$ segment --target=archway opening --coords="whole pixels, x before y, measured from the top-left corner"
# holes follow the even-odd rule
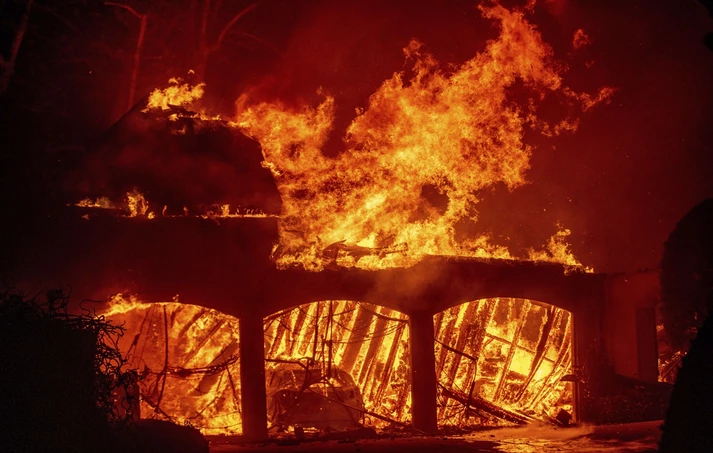
[[[268,419],[270,432],[275,433],[290,429],[339,430],[353,429],[364,426],[378,428],[408,424],[411,416],[409,332],[408,317],[400,312],[384,307],[355,301],[334,300],[309,303],[281,311],[265,318],[265,348]]]
[[[439,313],[434,317],[436,372],[438,383],[438,422],[440,427],[453,426],[462,428],[483,425],[502,425],[523,424],[538,420],[566,425],[573,419],[574,409],[572,327],[572,316],[570,312],[551,305],[525,299],[495,298],[467,302]]]
[[[119,339],[119,349],[129,363],[129,367],[137,370],[140,396],[140,418],[167,420],[181,425],[189,424],[199,429],[205,434],[238,434],[242,432],[240,390],[239,322],[236,318],[208,308],[177,302],[144,303],[128,297],[115,296],[104,315],[125,329],[124,335]]]

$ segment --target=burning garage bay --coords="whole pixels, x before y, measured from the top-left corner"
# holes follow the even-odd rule
[[[340,154],[330,157],[323,152],[335,120],[335,97],[320,90],[321,102],[315,106],[266,101],[250,90],[238,99],[234,117],[222,119],[200,108],[204,87],[173,79],[167,88],[156,90],[121,119],[68,185],[82,200],[76,204],[90,223],[99,211],[170,229],[171,222],[196,222],[198,235],[180,239],[187,242],[205,241],[205,221],[220,227],[261,218],[277,222],[270,270],[251,269],[250,259],[241,260],[241,267],[220,272],[235,273],[236,291],[245,281],[254,297],[237,303],[254,305],[250,329],[262,331],[263,338],[241,336],[247,318],[213,310],[210,296],[179,291],[175,302],[115,296],[104,315],[126,323],[125,350],[141,375],[142,415],[192,423],[207,433],[239,433],[245,421],[266,419],[275,431],[297,426],[326,430],[365,426],[379,428],[412,426],[421,431],[436,427],[525,423],[537,419],[567,424],[574,414],[575,361],[571,301],[549,306],[550,298],[567,299],[538,289],[511,289],[500,276],[488,281],[488,272],[516,272],[517,261],[537,268],[528,279],[542,271],[558,285],[589,271],[573,255],[567,243],[568,229],[556,224],[551,239],[518,255],[472,227],[484,213],[477,207],[486,190],[500,184],[513,191],[525,183],[533,149],[524,142],[526,130],[549,136],[576,131],[579,114],[608,99],[614,91],[606,87],[593,94],[579,93],[566,86],[552,50],[526,18],[527,11],[494,6],[480,10],[500,31],[475,57],[458,66],[441,65],[417,39],[405,44],[404,55],[410,67],[387,78],[349,125]],[[485,274],[452,285],[437,272],[396,279],[399,284],[385,285],[379,276],[406,275],[433,257],[446,266],[486,266]],[[538,105],[545,101],[561,103],[568,114],[554,121],[538,118]],[[245,388],[243,380],[257,366],[265,386]],[[246,368],[242,349],[260,343],[260,365],[253,356]],[[291,286],[273,288],[280,272],[298,275]],[[336,297],[332,286],[347,286],[354,298]],[[136,289],[140,295],[155,284],[146,278]],[[212,280],[217,278],[198,271],[189,278]],[[157,253],[150,244],[137,244],[145,254]],[[377,282],[359,290],[359,279],[373,279]],[[251,237],[235,237],[235,244],[250,244]],[[163,277],[162,288],[171,287],[171,275]],[[261,403],[245,402],[245,395],[265,400]],[[245,315],[251,307],[234,308]]]

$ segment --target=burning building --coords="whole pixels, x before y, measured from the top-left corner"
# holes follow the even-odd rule
[[[121,346],[141,377],[142,416],[192,423],[207,433],[241,433],[253,439],[295,426],[327,430],[369,426],[381,429],[406,426],[430,434],[440,427],[529,423],[534,420],[562,423],[603,420],[622,402],[605,398],[657,380],[654,310],[655,295],[647,278],[597,274],[581,265],[566,245],[567,230],[561,227],[541,250],[530,249],[521,257],[466,226],[478,219],[479,192],[499,183],[512,190],[525,183],[531,150],[524,142],[525,128],[550,136],[577,130],[578,115],[608,100],[614,90],[605,87],[594,93],[579,93],[564,84],[547,45],[522,12],[496,5],[480,11],[500,27],[500,35],[469,61],[446,70],[414,39],[403,50],[411,68],[387,78],[346,130],[343,153],[331,158],[322,152],[333,122],[335,98],[320,92],[317,106],[295,106],[240,96],[234,118],[212,117],[198,105],[203,88],[176,80],[139,103],[114,126],[67,184],[78,200],[53,221],[59,226],[41,234],[29,231],[17,237],[46,254],[12,256],[13,272],[22,285],[35,286],[71,281],[74,298],[104,301],[100,313],[126,326]],[[554,120],[538,117],[538,102],[553,98],[572,112]],[[511,99],[513,90],[526,99],[520,106]]]

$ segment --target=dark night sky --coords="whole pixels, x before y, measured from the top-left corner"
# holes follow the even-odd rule
[[[575,89],[591,92],[604,85],[618,89],[610,104],[597,107],[583,116],[578,132],[553,139],[531,136],[527,141],[535,147],[528,176],[530,184],[511,192],[499,186],[481,196],[482,229],[510,239],[512,246],[537,246],[552,233],[556,222],[572,230],[571,242],[576,256],[602,273],[657,267],[666,237],[685,213],[713,192],[713,52],[704,46],[704,36],[713,30],[713,21],[703,6],[694,0],[576,2],[553,0],[540,2],[532,19],[554,50],[556,58],[570,66],[564,81]],[[241,21],[240,29],[260,40],[247,39],[246,46],[228,44],[209,61],[206,79],[209,87],[208,104],[229,114],[239,93],[257,86],[256,93],[289,101],[317,102],[314,92],[320,85],[337,98],[337,128],[327,153],[339,152],[341,134],[351,118],[355,107],[364,106],[370,94],[393,72],[404,68],[403,47],[415,36],[442,62],[458,64],[472,57],[497,30],[480,16],[473,1],[372,1],[263,1]],[[4,196],[9,215],[26,216],[25,201],[40,206],[59,203],[56,180],[82,156],[73,148],[91,144],[122,112],[136,30],[131,18],[92,2],[67,2],[74,5],[57,11],[48,0],[32,17],[30,29],[19,55],[15,78],[0,102]],[[192,64],[185,36],[151,24],[138,91],[143,94],[172,76],[184,74]],[[592,41],[581,53],[569,55],[573,32],[582,27]],[[228,2],[214,20],[219,25],[248,2]],[[137,7],[151,8],[182,3],[135,1]],[[8,12],[19,3],[10,1],[2,7]],[[5,31],[12,21],[2,20]]]

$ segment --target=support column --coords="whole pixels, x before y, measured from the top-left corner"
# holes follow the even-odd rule
[[[428,313],[419,312],[410,314],[411,364],[412,419],[414,428],[429,433],[435,433],[437,429],[437,383],[435,369],[434,334],[433,317]]]
[[[597,413],[596,404],[601,392],[603,381],[607,379],[613,371],[609,366],[601,340],[602,327],[601,322],[601,313],[603,305],[603,296],[601,291],[593,292],[586,297],[582,297],[577,307],[572,311],[573,321],[573,364],[579,381],[575,383],[575,422],[580,423],[594,423],[598,421],[599,414]]]
[[[263,320],[261,316],[247,315],[239,318],[240,352],[241,404],[242,418],[242,426],[243,436],[248,440],[261,440],[267,438],[266,383],[265,376]]]

